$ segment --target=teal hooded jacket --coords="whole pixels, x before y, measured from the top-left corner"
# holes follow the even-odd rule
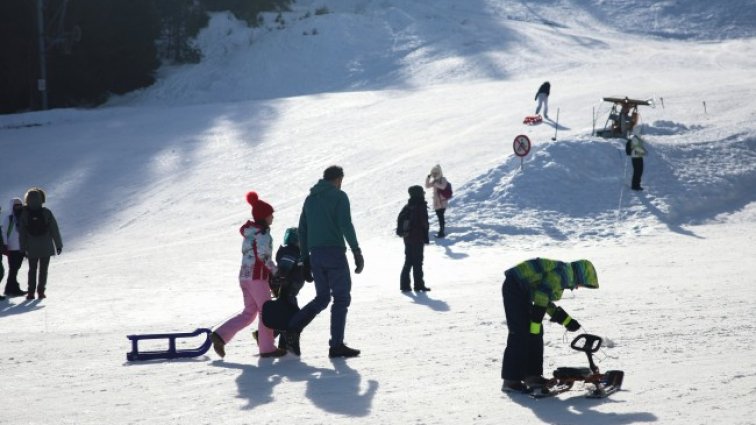
[[[328,181],[322,179],[312,188],[304,203],[299,222],[299,234],[301,251],[303,256],[307,257],[311,249],[321,247],[337,247],[346,248],[345,239],[352,251],[359,251],[359,246],[351,217],[350,204],[347,194]]]

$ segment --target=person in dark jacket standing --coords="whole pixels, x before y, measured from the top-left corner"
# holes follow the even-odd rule
[[[19,236],[21,248],[28,259],[29,270],[28,275],[28,286],[27,299],[35,299],[35,292],[40,300],[46,298],[47,275],[51,255],[61,255],[63,245],[57,222],[52,212],[48,209],[42,206],[47,201],[43,190],[35,187],[28,190],[24,196],[25,204],[21,214],[21,223]]]
[[[548,119],[548,100],[550,93],[550,83],[546,80],[539,88],[537,92],[534,100],[538,101],[536,112],[536,116],[540,111],[543,105],[544,118]]]
[[[428,207],[425,197],[425,192],[421,186],[415,185],[408,188],[410,197],[407,204],[403,208],[399,215],[398,228],[402,234],[405,248],[405,260],[400,277],[400,288],[402,292],[410,292],[410,271],[414,280],[414,291],[431,291],[425,286],[423,270],[424,246],[429,243],[429,232]]]
[[[342,168],[334,165],[327,168],[324,172],[323,177],[311,190],[305,201],[300,217],[298,229],[304,269],[306,280],[315,282],[316,297],[291,318],[289,328],[284,334],[288,351],[300,356],[299,336],[303,329],[323,310],[329,305],[332,296],[329,357],[354,357],[359,355],[361,351],[345,346],[344,337],[347,313],[351,300],[351,280],[349,266],[346,255],[345,238],[352,251],[357,275],[363,271],[364,261],[352,222],[348,195],[341,190],[344,173]]]

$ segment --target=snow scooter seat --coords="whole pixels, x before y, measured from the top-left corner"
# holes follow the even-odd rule
[[[555,379],[568,379],[583,380],[591,375],[593,372],[590,368],[586,367],[558,367],[553,373]]]

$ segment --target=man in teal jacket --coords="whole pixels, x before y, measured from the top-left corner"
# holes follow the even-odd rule
[[[355,273],[361,273],[364,263],[352,222],[348,196],[340,189],[344,175],[342,167],[332,166],[324,171],[323,179],[312,187],[303,207],[299,223],[299,239],[304,262],[305,275],[308,281],[315,281],[316,297],[291,318],[289,328],[285,333],[287,349],[300,356],[299,334],[318,314],[328,306],[332,298],[329,357],[353,357],[359,355],[360,351],[347,347],[344,343],[344,339],[347,311],[351,301],[351,279],[346,253],[345,239],[352,251],[356,267]]]
[[[546,380],[543,376],[543,337],[542,322],[545,315],[549,315],[550,321],[560,323],[569,331],[574,332],[580,328],[580,324],[552,302],[560,300],[565,289],[574,290],[579,287],[598,288],[597,272],[589,260],[580,260],[569,263],[541,258],[535,258],[521,263],[505,271],[505,280],[502,286],[503,301],[509,334],[506,348],[504,352],[501,376],[504,381],[501,391],[525,391],[545,385]]]

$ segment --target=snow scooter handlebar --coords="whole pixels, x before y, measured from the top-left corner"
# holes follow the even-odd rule
[[[590,368],[594,373],[598,373],[598,368],[595,364],[592,357],[593,353],[596,353],[600,348],[603,340],[600,336],[589,334],[580,334],[573,339],[571,346],[574,350],[585,352],[589,362]],[[578,344],[583,341],[582,345]]]
[[[573,339],[571,346],[574,350],[589,353],[593,353],[597,352],[600,348],[603,342],[602,338],[596,335],[588,334],[580,334]],[[585,341],[582,345],[578,345],[579,342],[584,340]]]

